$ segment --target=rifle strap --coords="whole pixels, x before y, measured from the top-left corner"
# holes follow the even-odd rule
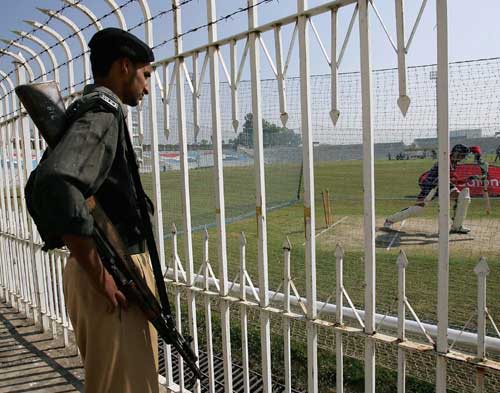
[[[140,178],[139,169],[125,118],[121,110],[120,111],[121,117],[120,121],[124,123],[124,136],[126,144],[126,154],[129,167],[136,192],[139,206],[143,233],[146,238],[147,247],[149,252],[151,262],[162,309],[167,315],[171,315],[171,309],[167,294],[166,288],[162,271],[157,247],[152,228],[152,224],[150,218],[148,208],[147,196],[143,188]],[[159,239],[161,242],[163,239]]]

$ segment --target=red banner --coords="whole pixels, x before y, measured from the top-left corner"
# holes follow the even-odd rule
[[[483,194],[484,185],[482,180],[476,179],[467,180],[472,176],[476,176],[481,177],[481,171],[479,166],[475,164],[461,164],[456,167],[455,176],[459,181],[455,184],[460,190],[466,186],[470,188],[470,195],[473,197],[481,197]],[[496,166],[489,166],[488,175],[486,182],[488,192],[490,196],[500,196],[500,167]]]

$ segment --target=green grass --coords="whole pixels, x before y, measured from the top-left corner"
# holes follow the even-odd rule
[[[246,265],[254,284],[258,286],[257,237],[255,215],[255,179],[253,167],[224,168],[225,200],[227,218],[251,214],[226,226],[229,280],[238,274],[240,233],[245,232],[247,243]],[[356,307],[364,308],[364,277],[362,227],[340,225],[317,238],[316,259],[316,272],[318,300],[326,300],[335,289],[336,274],[334,248],[337,241],[351,237],[359,238],[359,242],[351,241],[345,249],[344,268],[344,284]],[[267,213],[268,272],[270,289],[276,290],[281,283],[283,272],[283,242],[287,236],[292,244],[291,267],[293,279],[301,294],[305,294],[305,257],[303,208],[302,199],[293,204]],[[339,161],[315,164],[316,227],[319,232],[324,226],[320,191],[330,189],[334,222],[347,216],[346,221],[361,222],[363,211],[362,164],[358,161]],[[377,161],[375,165],[376,193],[376,214],[379,219],[411,204],[419,191],[417,183],[419,175],[432,166],[433,162],[429,160],[409,161]],[[449,300],[449,324],[460,329],[475,311],[477,291],[476,277],[473,272],[479,254],[484,251],[478,243],[472,242],[466,253],[457,249],[455,243],[451,244]],[[407,297],[421,320],[435,322],[437,303],[437,247],[417,246],[407,250],[409,262],[406,275]],[[388,251],[383,247],[376,247],[376,288],[377,312],[396,314],[395,298],[397,289],[396,261],[399,249],[395,248]],[[214,180],[212,169],[190,170],[191,209],[193,226],[213,223],[215,219]],[[300,165],[265,165],[267,206],[296,199]],[[179,172],[161,174],[165,233],[170,232],[170,226],[173,221],[182,231],[181,178]],[[304,342],[293,341],[291,354],[293,361],[293,386],[307,391],[307,350]],[[318,348],[318,356],[320,392],[331,392],[335,383],[335,358],[330,351]],[[497,292],[500,281],[500,266],[495,250],[488,260],[492,271],[488,278],[488,305],[490,313],[498,319],[500,308]],[[354,392],[364,392],[364,378],[363,363],[346,357],[344,365],[345,386]],[[493,199],[493,215],[486,217],[484,210],[484,201],[475,198],[470,207],[468,217],[486,223],[493,232],[499,228],[500,203]],[[253,370],[260,371],[260,340],[258,326],[249,325],[250,364]],[[283,378],[282,338],[273,333],[272,352],[273,378]],[[377,391],[392,392],[396,390],[396,375],[393,370],[377,367]],[[198,271],[202,257],[203,231],[193,232],[194,269]],[[241,357],[239,321],[235,317],[230,324],[234,359]],[[210,260],[217,275],[218,268],[216,228],[208,227]],[[406,390],[421,393],[435,391],[430,382],[408,377]],[[221,352],[218,315],[213,314],[214,343],[220,342],[216,352]],[[202,311],[198,315],[200,342],[203,348],[204,316]],[[423,217],[433,218],[437,216],[437,203],[427,208]],[[179,254],[184,263],[184,238],[179,236]],[[151,177],[144,176],[145,188],[151,190]],[[171,243],[167,238],[166,257],[170,259]],[[469,327],[474,329],[474,319]]]
[[[258,282],[256,221],[253,214],[255,207],[255,180],[253,167],[224,168],[225,200],[227,218],[249,213],[251,217],[226,225],[229,280],[233,279],[239,270],[239,238],[241,232],[245,232],[247,243],[247,268],[256,286]],[[270,289],[277,289],[282,279],[283,266],[282,244],[287,236],[292,244],[292,275],[300,293],[305,294],[305,262],[303,213],[302,200],[295,204],[269,212],[267,216],[268,275]],[[363,213],[362,165],[360,161],[323,162],[315,164],[316,226],[319,232],[324,226],[320,190],[330,189],[334,221],[347,216],[347,221],[360,220]],[[384,161],[375,162],[376,194],[376,215],[380,218],[412,204],[419,190],[417,184],[418,176],[433,165],[431,160]],[[407,296],[421,319],[435,321],[437,290],[437,246],[431,247],[413,247],[407,251],[410,264],[407,271]],[[476,279],[473,270],[482,248],[472,241],[466,252],[456,250],[451,245],[450,274],[450,324],[462,327],[474,311],[476,299]],[[212,169],[190,170],[191,212],[194,226],[210,223],[215,221],[214,180]],[[317,288],[319,300],[325,300],[335,289],[335,263],[334,248],[337,236],[361,236],[361,228],[343,229],[340,225],[327,240],[317,238]],[[268,206],[296,198],[300,165],[266,165],[266,194]],[[389,251],[377,247],[377,311],[386,313],[391,307],[397,288],[396,258],[399,250],[395,247]],[[161,174],[165,233],[169,234],[172,221],[182,230],[181,179],[179,171]],[[345,285],[356,305],[363,307],[363,243],[360,237],[360,241],[345,247],[344,274]],[[496,259],[489,258],[491,272],[488,278],[489,310],[494,315],[500,315],[500,305],[493,295],[500,282],[500,267]],[[194,262],[196,272],[201,264],[203,231],[193,233]],[[484,203],[481,199],[473,199],[467,218],[485,220]],[[215,273],[218,269],[216,229],[210,226],[210,257]],[[493,230],[498,230],[500,212],[494,199],[493,213],[486,222]],[[427,209],[423,217],[437,217],[437,203]],[[179,236],[179,251],[182,261],[184,253],[183,237]],[[151,188],[151,178],[146,175],[143,179],[147,190]],[[168,259],[172,247],[167,239],[166,252]],[[353,232],[341,234],[344,229]]]

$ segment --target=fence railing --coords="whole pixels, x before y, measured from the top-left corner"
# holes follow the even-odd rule
[[[274,379],[279,379],[288,393],[296,382],[306,392],[320,392],[321,368],[317,361],[325,346],[323,334],[334,337],[328,355],[335,359],[335,383],[337,393],[346,390],[345,357],[353,352],[344,344],[353,339],[362,347],[357,357],[362,359],[365,392],[375,392],[377,384],[377,364],[390,367],[375,355],[377,346],[385,348],[396,364],[398,392],[406,392],[408,358],[416,354],[432,361],[436,391],[442,393],[456,386],[447,370],[452,366],[473,377],[476,391],[481,392],[500,387],[500,333],[488,306],[496,294],[486,298],[489,267],[485,257],[480,258],[473,272],[477,277],[477,312],[461,330],[450,328],[448,321],[449,285],[449,197],[444,191],[439,197],[437,324],[422,322],[406,292],[405,271],[413,262],[402,249],[394,258],[391,271],[397,279],[396,315],[376,313],[376,234],[372,73],[370,44],[371,24],[378,20],[395,52],[398,66],[398,98],[395,103],[404,116],[412,109],[408,91],[406,58],[427,2],[423,1],[410,31],[403,16],[403,0],[395,0],[396,41],[392,39],[374,0],[334,0],[308,9],[306,0],[298,0],[296,13],[259,26],[257,11],[273,0],[248,0],[246,5],[218,17],[215,0],[206,0],[206,24],[182,31],[181,12],[192,0],[172,0],[171,7],[152,16],[147,0],[127,1],[121,5],[107,0],[108,13],[99,18],[81,1],[71,1],[58,11],[42,10],[50,18],[44,23],[32,22],[33,30],[18,34],[42,47],[40,54],[22,47],[20,39],[11,41],[0,53],[15,59],[14,71],[0,73],[0,88],[3,92],[0,128],[1,149],[0,184],[0,283],[4,299],[56,335],[63,333],[65,344],[72,329],[64,304],[62,276],[68,254],[62,250],[43,253],[38,233],[27,212],[23,191],[24,183],[46,146],[13,93],[13,86],[52,76],[63,85],[69,101],[78,95],[77,87],[89,80],[88,50],[81,31],[102,28],[101,21],[114,14],[122,28],[127,28],[126,9],[138,2],[144,20],[130,29],[143,28],[146,42],[156,49],[173,42],[174,54],[155,63],[148,102],[130,117],[140,159],[146,133],[150,138],[151,192],[156,208],[155,233],[168,287],[173,296],[178,328],[193,336],[192,348],[207,354],[210,392],[252,391],[249,371],[259,364],[263,392],[272,392]],[[317,234],[313,124],[311,116],[310,40],[314,39],[319,55],[331,68],[330,113],[333,128],[343,116],[339,100],[338,73],[355,24],[358,19],[361,92],[362,145],[364,301],[353,301],[344,279],[344,249],[339,244],[331,254],[331,296],[319,302],[317,291]],[[299,265],[290,239],[283,239],[281,285],[275,292],[270,289],[269,237],[273,230],[268,225],[261,86],[261,63],[267,62],[277,83],[279,118],[285,128],[288,119],[286,84],[295,45],[300,83],[300,125],[302,157],[303,253],[299,258],[306,268],[302,286],[296,284],[291,272]],[[241,127],[238,88],[246,67],[250,78],[253,174],[255,185],[255,236],[251,244],[242,232],[239,238],[239,268],[233,281],[229,275],[236,263],[228,257],[228,234],[226,226],[224,152],[221,113],[230,110],[233,128]],[[213,214],[216,222],[212,244],[216,256],[210,257],[208,231],[203,235],[200,257],[194,250],[197,240],[193,234],[188,132],[193,131],[195,141],[200,131],[200,95],[209,93],[213,156],[212,179],[214,189]],[[436,0],[437,80],[437,115],[439,174],[439,186],[443,191],[449,187],[449,144],[447,0]],[[176,226],[168,237],[164,233],[159,143],[161,126],[167,138],[174,138],[179,150],[179,177],[182,207],[182,246],[179,251]],[[183,365],[166,346],[164,353],[166,366],[166,386],[172,391],[184,391]],[[217,24],[240,13],[248,17],[248,27],[241,32],[219,40]],[[153,22],[167,14],[172,15],[173,36],[154,45]],[[305,348],[304,382],[294,379],[294,346],[299,340]],[[208,30],[206,44],[184,52],[183,37],[201,29]],[[329,17],[329,52],[313,19],[318,16]],[[62,12],[70,6],[84,13],[91,23],[80,27]],[[231,90],[231,108],[221,106],[220,101],[221,72]],[[72,32],[67,38],[47,26],[53,18],[64,22]],[[345,37],[339,48],[339,13],[349,13]],[[232,368],[237,363],[243,367],[243,385],[234,386]],[[75,56],[65,42],[76,36],[83,52]],[[40,30],[51,34],[57,43],[52,46],[35,36]],[[216,373],[214,358],[219,353],[223,359],[223,373]],[[291,30],[290,43],[284,57],[283,30]],[[66,58],[58,60],[52,49],[62,44]],[[14,46],[31,54],[29,59],[8,50]],[[187,122],[186,99],[191,99],[192,123]],[[75,60],[81,61],[82,82],[76,77]],[[176,117],[176,134],[171,136],[170,117]],[[29,63],[34,60],[41,70],[36,77]],[[52,68],[43,64],[43,54],[48,53]],[[179,377],[174,382],[172,366],[177,363]],[[274,56],[268,45],[271,33],[274,40]],[[58,69],[67,67],[67,77],[62,79]],[[281,371],[272,363],[280,357]],[[194,387],[195,392],[205,391],[199,384]],[[279,334],[272,328],[279,320]],[[257,267],[253,278],[249,265]],[[238,58],[237,49],[243,47],[243,54]]]

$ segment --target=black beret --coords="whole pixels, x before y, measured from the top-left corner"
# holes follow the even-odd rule
[[[117,28],[106,28],[97,32],[91,39],[88,45],[91,51],[91,56],[96,59],[106,60],[111,62],[119,58],[126,57],[133,61],[149,63],[154,61],[154,55],[152,49],[144,42],[132,34],[124,30]]]

